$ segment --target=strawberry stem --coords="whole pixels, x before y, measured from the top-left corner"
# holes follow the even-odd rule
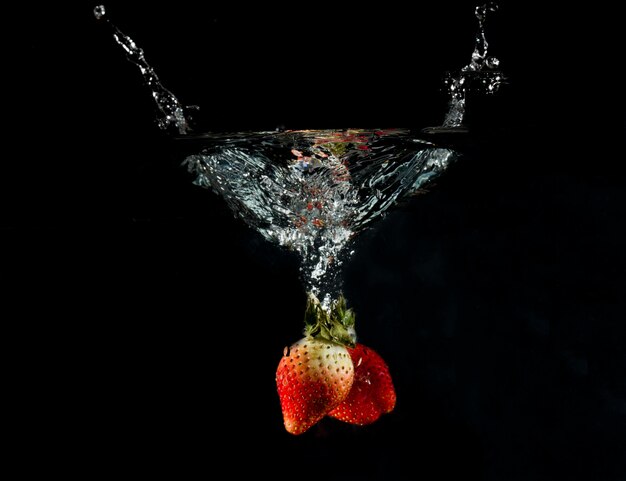
[[[314,294],[309,292],[305,313],[305,327],[304,334],[311,337],[324,339],[345,346],[354,347],[356,343],[355,320],[355,315],[352,309],[347,308],[345,297],[341,294],[338,299],[333,301],[329,310],[325,310],[321,305],[319,300]]]

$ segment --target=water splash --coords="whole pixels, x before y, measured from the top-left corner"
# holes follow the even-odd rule
[[[106,10],[104,5],[99,5],[93,8],[94,17],[99,21],[104,22],[111,28],[113,36],[117,44],[125,51],[127,59],[138,67],[147,86],[151,89],[152,95],[159,113],[157,123],[160,129],[164,130],[175,129],[179,134],[183,135],[187,134],[190,130],[186,109],[172,92],[163,86],[158,77],[155,71],[146,60],[142,49],[138,47],[134,41],[126,35],[106,17]]]
[[[175,128],[181,136],[180,141],[201,142],[203,147],[198,153],[187,157],[183,164],[194,174],[196,184],[210,189],[222,196],[234,213],[268,240],[291,249],[301,257],[301,273],[306,289],[322,299],[322,307],[329,308],[341,289],[340,268],[353,252],[349,247],[354,237],[376,219],[381,217],[402,199],[420,192],[433,179],[443,173],[456,157],[455,152],[415,137],[414,133],[405,129],[383,130],[328,130],[253,132],[226,134],[187,135],[190,129],[185,109],[174,95],[161,84],[154,70],[146,61],[142,50],[107,19],[104,6],[96,6],[94,16],[110,26],[115,40],[124,50],[129,61],[138,66],[160,112],[159,125],[162,129]],[[462,75],[450,91],[461,92],[455,107],[457,114],[447,122],[460,125],[464,111],[464,88],[460,88],[470,72],[482,73],[498,64],[487,56],[487,43],[484,37],[484,20],[488,6],[476,9],[480,27],[472,62],[462,69]]]
[[[498,7],[494,2],[490,2],[490,3],[475,7],[475,15],[478,19],[479,27],[475,39],[475,46],[470,63],[462,69],[465,71],[480,71],[484,68],[492,69],[498,67],[499,61],[497,58],[488,56],[488,43],[485,34],[485,25],[488,12],[493,12],[497,11]]]
[[[475,45],[470,62],[455,74],[448,74],[445,81],[450,97],[449,108],[443,123],[444,127],[452,128],[461,126],[465,115],[466,95],[467,91],[474,91],[484,94],[491,94],[496,92],[505,79],[498,67],[500,63],[497,58],[488,55],[488,44],[485,33],[485,25],[488,12],[497,12],[497,4],[491,2],[475,7],[475,15],[478,21],[478,28],[475,39]]]
[[[203,138],[209,143],[201,153],[190,156],[184,161],[190,171],[196,174],[195,184],[209,188],[221,195],[236,214],[266,238],[298,253],[302,260],[301,273],[307,289],[323,299],[328,305],[340,289],[340,267],[351,254],[349,246],[355,235],[404,197],[420,192],[428,182],[443,172],[455,157],[452,151],[417,139],[407,130],[316,130],[308,131],[266,132],[226,135],[208,135]]]

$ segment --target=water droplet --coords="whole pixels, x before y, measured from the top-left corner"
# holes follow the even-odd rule
[[[102,19],[105,15],[106,14],[106,10],[104,5],[98,5],[94,7],[93,12],[96,19],[98,20]]]
[[[485,60],[485,64],[487,68],[494,68],[499,66],[500,62],[496,57],[490,57]]]

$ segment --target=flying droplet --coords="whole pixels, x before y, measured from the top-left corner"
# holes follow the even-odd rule
[[[486,67],[491,68],[495,68],[499,66],[500,60],[495,57],[488,57],[485,61],[485,63]]]
[[[105,6],[103,5],[98,5],[94,7],[93,12],[96,19],[98,20],[102,19],[105,15],[106,13]]]

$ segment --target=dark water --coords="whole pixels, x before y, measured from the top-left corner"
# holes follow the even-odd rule
[[[227,467],[235,475],[248,465],[263,474],[282,477],[297,469],[329,479],[623,480],[625,475],[624,250],[623,110],[602,69],[581,69],[592,56],[600,66],[616,57],[611,11],[585,10],[586,22],[562,22],[562,14],[502,6],[491,26],[490,47],[512,82],[490,99],[468,99],[469,135],[448,140],[465,154],[431,189],[361,236],[345,272],[346,295],[357,314],[359,334],[388,360],[398,392],[397,410],[369,428],[355,428],[330,420],[298,439],[284,433],[273,376],[284,345],[299,337],[305,298],[298,276],[298,262],[235,219],[218,197],[191,184],[192,178],[179,164],[181,148],[162,135],[136,73],[94,24],[91,4],[79,12],[66,7],[18,12],[10,18],[22,33],[4,64],[10,82],[8,146],[0,172],[1,275],[5,337],[10,454],[23,472],[54,472],[83,477],[98,473],[169,474],[178,477]],[[298,12],[284,22],[271,7],[243,15],[233,7],[180,5],[165,10],[109,1],[108,11],[128,34],[138,35],[163,81],[187,104],[200,104],[211,112],[197,121],[226,129],[374,127],[422,127],[440,124],[447,97],[440,90],[442,72],[467,62],[474,34],[473,6],[419,6],[417,15],[397,10]],[[424,68],[419,75],[402,68],[413,56]],[[336,23],[347,26],[330,39],[325,32]],[[602,32],[584,31],[583,25],[602,25]]]

